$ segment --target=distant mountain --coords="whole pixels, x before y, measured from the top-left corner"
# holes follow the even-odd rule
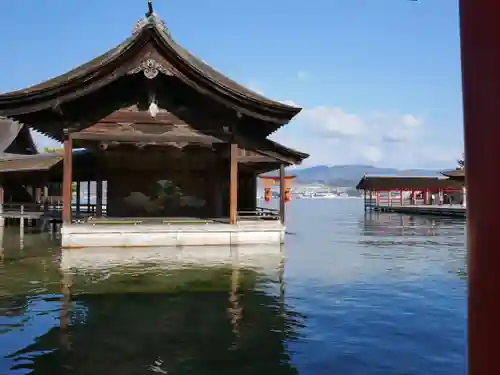
[[[339,165],[331,166],[319,165],[314,167],[294,169],[292,173],[297,176],[296,182],[304,184],[320,183],[332,186],[355,187],[363,175],[380,175],[403,176],[440,176],[439,170],[409,169],[401,170],[393,168],[380,168],[369,165]]]

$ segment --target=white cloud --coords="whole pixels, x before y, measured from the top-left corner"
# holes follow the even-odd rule
[[[271,138],[288,146],[310,154],[309,158],[304,162],[304,166],[323,164],[327,165],[364,164],[401,168],[453,168],[462,152],[462,148],[446,145],[447,135],[440,137],[438,131],[428,124],[422,116],[409,113],[396,113],[376,112],[365,114],[351,113],[339,107],[331,106],[317,106],[307,108],[293,100],[280,100],[279,102],[304,109],[291,123],[277,131]],[[255,80],[250,80],[246,86],[261,95],[265,95],[260,84]],[[311,77],[302,71],[297,74],[298,79],[305,80]]]
[[[373,163],[377,163],[381,161],[383,157],[383,154],[381,149],[374,145],[373,145],[365,147],[361,151],[362,157],[365,158],[368,162]]]
[[[300,81],[306,81],[310,79],[310,74],[304,71],[300,71],[298,72],[297,73],[297,79]]]
[[[354,114],[350,114],[337,107],[325,107],[321,106],[308,109],[304,109],[301,114],[301,120],[309,124],[314,131],[321,133],[324,137],[339,138],[360,135],[366,131],[366,127],[362,118]]]
[[[291,124],[282,128],[271,137],[277,141],[310,154],[310,158],[305,161],[303,165],[328,164],[372,164],[384,166],[407,168],[430,168],[453,167],[461,151],[453,148],[447,148],[442,138],[436,137],[435,130],[426,123],[423,118],[415,114],[385,113],[380,112],[365,114],[350,113],[339,107],[318,106],[304,109]]]
[[[402,121],[404,125],[408,127],[413,128],[420,126],[422,124],[422,120],[414,116],[414,115],[407,114],[402,116]]]
[[[408,113],[394,113],[376,112],[365,114],[350,113],[339,107],[319,106],[306,108],[295,101],[288,99],[279,102],[293,106],[304,108],[297,117],[288,125],[277,131],[271,138],[290,147],[309,153],[311,157],[305,160],[304,165],[331,164],[371,164],[390,167],[413,168],[444,168],[453,167],[462,151],[458,149],[445,147],[445,139],[438,137],[435,131],[429,127],[421,116]],[[250,80],[247,87],[265,96],[260,85],[254,80]]]

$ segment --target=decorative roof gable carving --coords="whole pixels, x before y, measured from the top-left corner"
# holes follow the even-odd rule
[[[166,74],[164,75],[172,76],[173,74],[169,69],[165,68],[162,64],[158,63],[154,58],[148,58],[139,63],[139,65],[128,72],[128,74],[136,74],[142,71],[144,73],[145,77],[149,79],[153,79],[157,77],[159,73]]]

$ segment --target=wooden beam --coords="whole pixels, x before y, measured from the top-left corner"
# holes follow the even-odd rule
[[[285,165],[281,163],[280,168],[279,178],[280,190],[280,219],[282,224],[286,223],[285,222],[285,192],[286,188],[285,183]]]
[[[106,132],[100,133],[82,132],[72,133],[72,138],[75,140],[88,140],[99,141],[118,142],[141,143],[166,144],[174,142],[177,143],[194,143],[205,144],[222,143],[222,141],[215,137],[207,135],[189,135],[163,134],[150,134],[130,133]]]
[[[238,146],[236,142],[232,142],[230,145],[230,181],[229,188],[230,186],[229,199],[229,208],[230,224],[235,224],[237,221],[237,214],[238,206],[237,208],[238,200]]]
[[[238,163],[274,163],[278,162],[274,158],[262,155],[247,155],[245,156],[238,156]]]
[[[71,134],[65,129],[64,136],[64,149],[63,172],[63,210],[62,214],[63,222],[67,224],[71,223],[71,212],[72,190],[72,143]]]
[[[123,109],[113,112],[99,121],[99,123],[109,124],[124,123],[139,123],[143,124],[168,125],[188,125],[183,121],[181,120],[171,112],[164,112],[162,111],[156,114],[156,115],[153,119],[148,111],[132,111]]]
[[[473,375],[500,374],[499,348],[500,344],[500,257],[498,231],[500,224],[500,200],[496,199],[500,182],[500,153],[498,149],[500,138],[500,128],[497,123],[500,116],[499,100],[500,96],[500,2],[496,0],[460,0],[460,20],[463,96],[465,154],[467,191],[468,265],[468,374]]]

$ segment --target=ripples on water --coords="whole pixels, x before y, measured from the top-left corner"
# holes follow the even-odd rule
[[[7,374],[271,374],[465,374],[466,268],[464,220],[432,219],[391,214],[363,214],[362,202],[350,200],[304,200],[291,202],[287,219],[289,230],[284,257],[277,248],[203,249],[74,250],[61,252],[47,235],[26,235],[24,249],[20,250],[16,233],[6,233],[3,240],[4,254],[0,266],[0,374]]]

